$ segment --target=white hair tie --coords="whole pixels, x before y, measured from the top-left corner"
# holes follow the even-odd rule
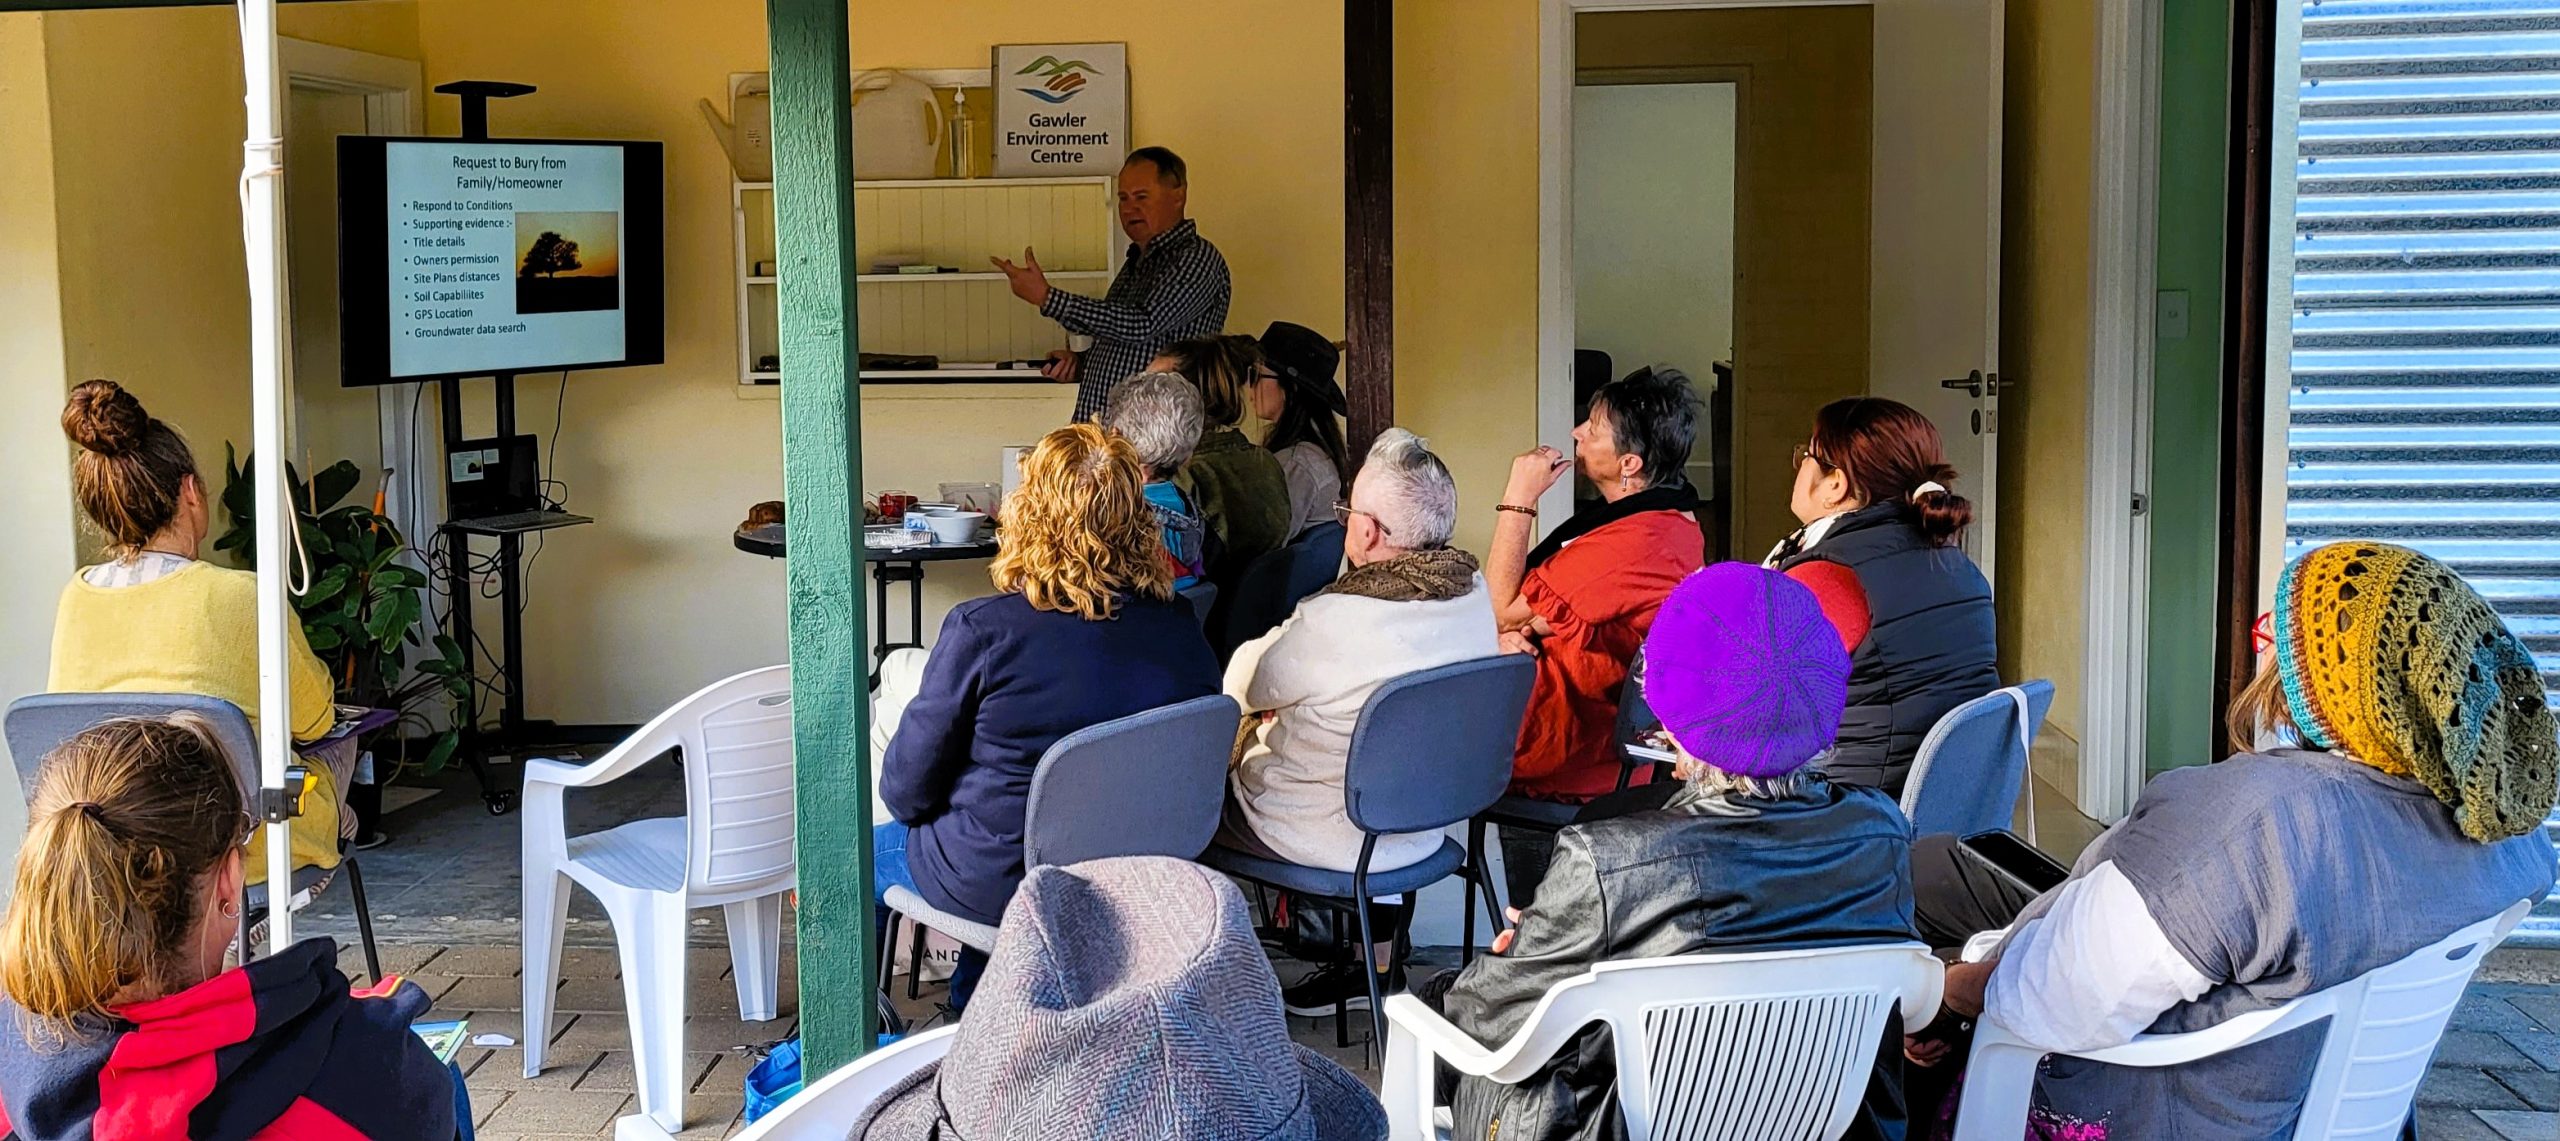
[[[1915,503],[1922,497],[1932,492],[1947,494],[1949,489],[1936,481],[1924,481],[1909,493],[1908,499]]]

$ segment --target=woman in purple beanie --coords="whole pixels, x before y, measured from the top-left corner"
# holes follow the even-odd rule
[[[1893,801],[1874,789],[1830,782],[1815,764],[1833,748],[1845,705],[1850,658],[1812,591],[1782,574],[1737,562],[1693,572],[1665,600],[1643,646],[1645,697],[1678,744],[1680,783],[1658,808],[1566,828],[1531,906],[1469,968],[1435,978],[1421,996],[1467,1033],[1491,1047],[1512,1038],[1549,989],[1607,961],[1719,951],[1756,951],[1914,940],[1909,825]],[[1449,1093],[1458,1137],[1509,1141],[1625,1136],[1609,1093],[1614,1077],[1605,1026],[1587,1027],[1538,1077],[1511,1087],[1468,1078]],[[1902,1137],[1901,1028],[1888,1026],[1853,1138]]]

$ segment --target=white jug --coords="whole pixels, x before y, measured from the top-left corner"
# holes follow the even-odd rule
[[[861,73],[853,78],[852,138],[855,173],[861,179],[931,179],[936,173],[945,129],[944,116],[934,89],[917,78],[890,68]]]
[[[730,117],[723,119],[715,105],[706,99],[699,101],[702,113],[742,181],[762,182],[771,180],[773,159],[770,126],[769,76],[759,73],[738,80],[732,85]]]

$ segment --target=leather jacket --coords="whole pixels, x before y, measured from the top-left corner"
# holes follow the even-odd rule
[[[1424,994],[1455,1026],[1492,1048],[1512,1038],[1548,990],[1606,961],[1730,950],[1782,950],[1916,939],[1909,853],[1912,830],[1895,803],[1876,790],[1837,783],[1808,771],[1798,795],[1772,800],[1680,788],[1659,810],[1572,826],[1559,833],[1554,859],[1506,955],[1481,955],[1466,970],[1442,976]],[[1588,1026],[1533,1079],[1513,1087],[1465,1078],[1453,1092],[1454,1138],[1513,1140],[1624,1137],[1624,1123],[1615,1109],[1614,1066],[1606,1026]],[[1889,1024],[1860,1121],[1847,1136],[1899,1139],[1904,1133],[1900,1091],[1901,1029]]]

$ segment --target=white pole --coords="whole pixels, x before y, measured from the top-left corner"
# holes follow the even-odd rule
[[[239,0],[247,123],[241,191],[251,322],[252,437],[256,460],[255,486],[260,754],[262,801],[285,789],[293,726],[287,657],[288,623],[296,620],[287,601],[295,517],[286,496],[287,466],[283,348],[287,342],[288,315],[281,301],[284,275],[282,172],[282,88],[276,41],[276,0]],[[290,820],[267,824],[267,878],[271,954],[291,946],[292,853]]]

